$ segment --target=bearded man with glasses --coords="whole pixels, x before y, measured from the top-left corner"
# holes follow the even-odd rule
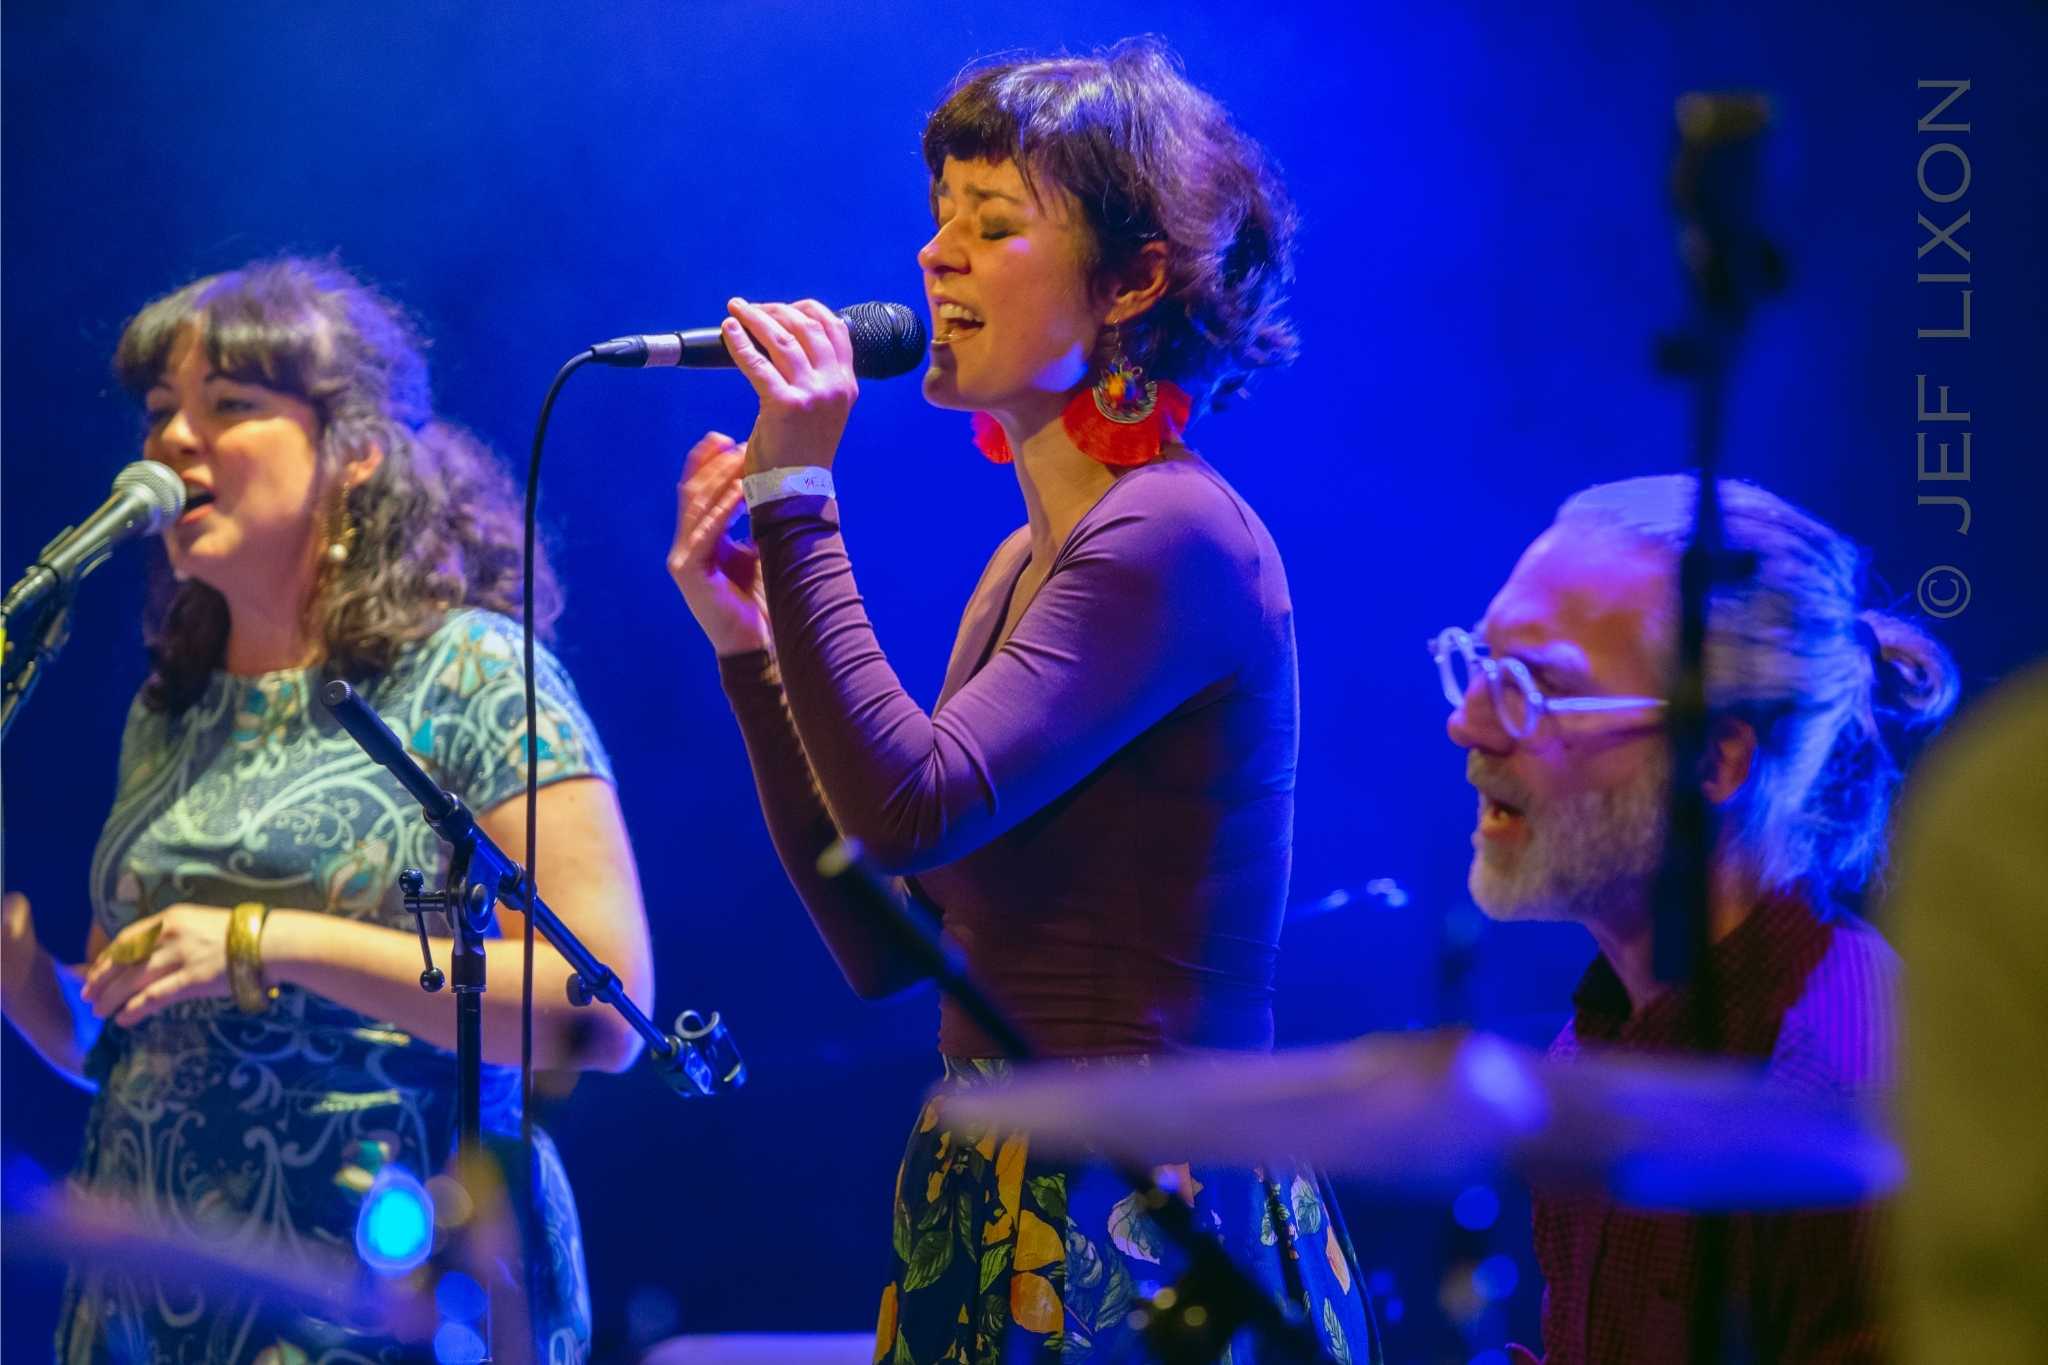
[[[1863,555],[1845,538],[1761,487],[1722,481],[1727,545],[1754,562],[1746,577],[1717,586],[1710,601],[1705,672],[1714,721],[1699,781],[1718,818],[1708,902],[1723,1049],[1798,1089],[1834,1096],[1887,1092],[1894,1082],[1897,956],[1851,909],[1883,864],[1885,816],[1898,781],[1901,733],[1935,724],[1954,703],[1956,674],[1942,647],[1910,622],[1859,605]],[[1695,480],[1672,475],[1604,485],[1576,494],[1522,557],[1474,630],[1445,629],[1430,644],[1478,803],[1469,886],[1476,903],[1493,919],[1565,920],[1586,926],[1599,952],[1573,997],[1574,1015],[1551,1049],[1563,1061],[1593,1050],[1678,1051],[1691,1041],[1689,990],[1657,981],[1651,958],[1651,888],[1663,847],[1672,772],[1664,705],[1676,653],[1676,563],[1690,533]],[[1544,1365],[1685,1365],[1698,1224],[1688,1217],[1624,1209],[1601,1197],[1536,1192],[1535,1245],[1546,1283],[1543,1317]],[[1814,1363],[1887,1359],[1873,1209],[1734,1217],[1728,1238],[1730,1302],[1746,1306],[1754,1358]]]

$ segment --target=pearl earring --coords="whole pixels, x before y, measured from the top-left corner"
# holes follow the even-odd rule
[[[347,562],[356,546],[359,536],[359,525],[348,509],[345,489],[336,498],[330,522],[329,539],[324,551],[324,557],[329,564],[337,567]]]

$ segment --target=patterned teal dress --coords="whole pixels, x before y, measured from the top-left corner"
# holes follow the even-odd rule
[[[73,1185],[136,1208],[139,1229],[197,1239],[227,1256],[288,1266],[296,1254],[352,1258],[361,1197],[387,1162],[423,1178],[442,1170],[454,1150],[456,1073],[452,1054],[321,997],[286,986],[266,1014],[245,1017],[227,998],[180,1003],[130,1029],[107,1024],[88,1062],[98,1087]],[[108,935],[177,901],[229,907],[247,899],[413,931],[394,882],[401,867],[420,866],[437,885],[448,854],[397,782],[365,756],[313,697],[322,677],[302,668],[247,678],[216,674],[199,700],[176,717],[132,707],[122,743],[118,791],[92,863],[93,912]],[[285,1314],[233,1291],[84,1265],[70,1276],[56,1346],[62,1365],[353,1365],[431,1359],[431,1350],[296,1311]],[[362,691],[436,781],[480,813],[524,791],[524,709],[517,626],[494,613],[459,610]],[[553,1145],[536,1134],[533,1226],[522,1230],[537,1361],[563,1365],[588,1358],[591,1323],[579,1228],[571,1191]],[[610,775],[607,759],[564,671],[545,653],[538,657],[540,781]],[[517,1071],[485,1067],[482,1122],[488,1134],[518,1132]]]

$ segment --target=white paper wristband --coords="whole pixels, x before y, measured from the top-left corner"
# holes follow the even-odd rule
[[[758,507],[777,500],[795,496],[817,496],[832,498],[837,496],[830,469],[814,466],[775,467],[745,476],[742,481],[743,498],[749,508]]]

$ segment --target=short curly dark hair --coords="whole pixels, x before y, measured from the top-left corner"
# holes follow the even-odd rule
[[[372,476],[347,493],[347,513],[359,530],[355,549],[341,565],[324,568],[303,610],[308,633],[321,644],[326,672],[359,680],[389,669],[402,645],[430,634],[450,610],[467,604],[516,615],[521,605],[522,519],[512,480],[486,447],[467,431],[433,417],[423,341],[401,308],[333,261],[278,257],[195,281],[145,306],[125,327],[113,362],[117,378],[138,401],[159,381],[178,348],[190,338],[222,374],[303,398],[317,413],[321,459],[333,469],[376,445],[384,456]],[[227,603],[215,589],[193,580],[173,585],[160,564],[157,594],[144,630],[155,670],[142,691],[146,707],[176,713],[195,701],[222,660],[229,626]],[[536,555],[536,622],[544,632],[559,611],[559,592],[543,555]]]
[[[947,159],[1014,162],[1035,195],[1044,181],[1068,192],[1082,210],[1093,239],[1092,271],[1099,277],[1121,273],[1150,241],[1165,242],[1167,287],[1157,305],[1121,328],[1124,351],[1154,375],[1176,381],[1194,397],[1197,412],[1240,392],[1253,371],[1293,360],[1299,342],[1284,313],[1296,216],[1273,164],[1260,146],[1236,127],[1220,103],[1188,81],[1177,58],[1161,41],[1148,37],[1123,40],[1095,56],[1001,61],[969,69],[955,83],[923,129],[923,157],[935,181]]]

